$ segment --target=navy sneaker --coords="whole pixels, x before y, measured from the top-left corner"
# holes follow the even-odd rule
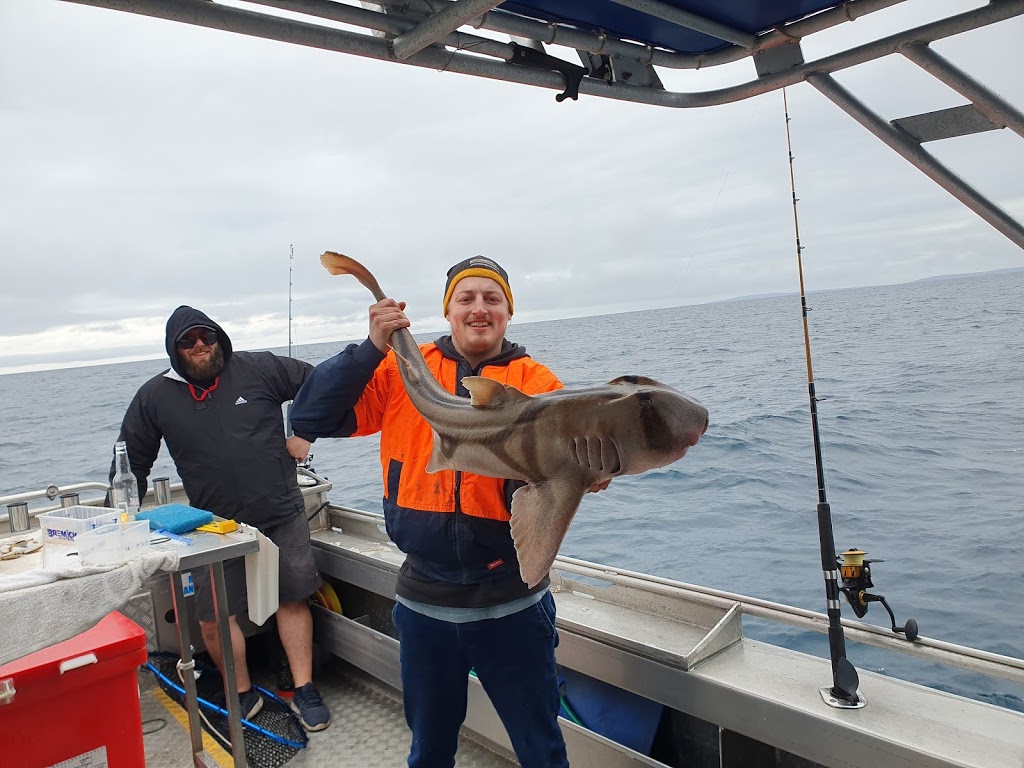
[[[259,693],[253,687],[247,691],[238,693],[239,697],[241,716],[243,719],[250,720],[262,709],[263,704],[263,700]]]
[[[314,683],[310,682],[300,687],[295,688],[291,704],[291,708],[298,716],[304,728],[308,731],[319,731],[327,728],[331,720],[330,712]]]

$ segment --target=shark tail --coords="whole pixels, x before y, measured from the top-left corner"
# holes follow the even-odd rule
[[[376,279],[368,269],[352,258],[332,251],[325,251],[321,256],[321,263],[331,275],[348,274],[354,276],[360,283],[370,290],[377,302],[383,300],[385,296]]]

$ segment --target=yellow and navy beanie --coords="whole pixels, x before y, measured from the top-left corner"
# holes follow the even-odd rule
[[[509,314],[512,315],[514,307],[512,293],[510,288],[506,271],[493,260],[482,256],[476,256],[462,261],[455,265],[448,271],[442,310],[446,315],[448,305],[457,283],[464,278],[476,276],[485,277],[496,281],[500,286],[509,304]]]

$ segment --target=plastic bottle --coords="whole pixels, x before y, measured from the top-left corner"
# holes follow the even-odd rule
[[[121,510],[121,517],[122,521],[134,520],[140,506],[137,479],[132,472],[125,441],[117,441],[115,445],[115,473],[111,486],[111,500],[114,507]]]

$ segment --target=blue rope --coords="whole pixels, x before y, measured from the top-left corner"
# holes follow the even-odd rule
[[[263,735],[280,744],[294,748],[301,749],[307,747],[308,739],[301,742],[296,742],[267,730],[243,717],[241,721],[243,726]],[[186,695],[186,691],[165,675],[148,660],[143,666],[150,671],[171,688],[181,695]],[[216,712],[225,717],[229,716],[226,710],[201,697],[197,697],[198,702],[207,709]],[[287,710],[288,705],[271,692],[259,686],[254,686],[260,693],[278,702]]]

